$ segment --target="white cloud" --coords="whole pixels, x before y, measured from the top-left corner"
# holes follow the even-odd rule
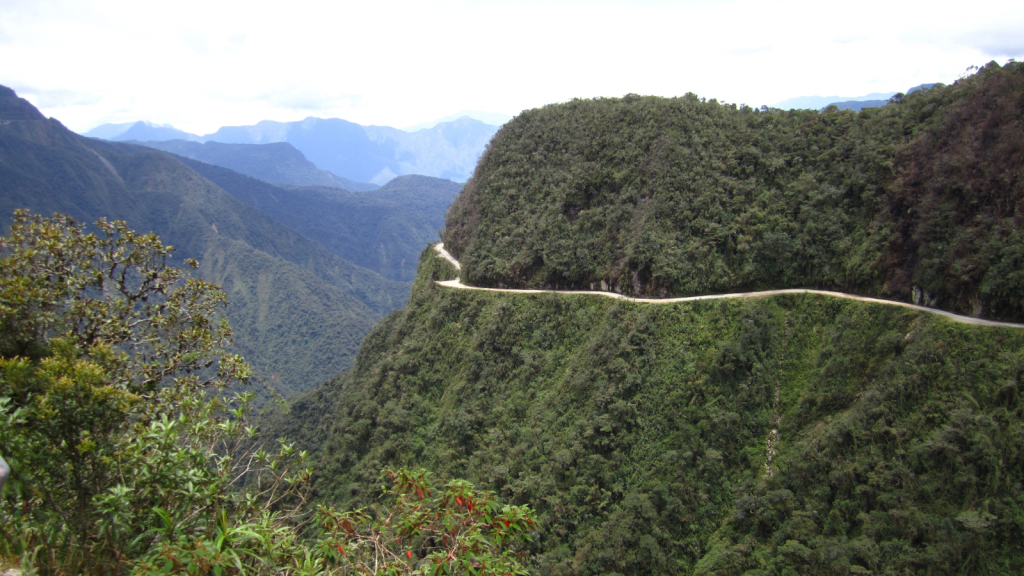
[[[405,126],[468,109],[514,114],[523,109],[578,97],[620,96],[629,92],[670,96],[691,92],[725,101],[761,105],[800,95],[866,93],[905,89],[924,82],[951,81],[968,66],[997,58],[1024,58],[1024,9],[991,0],[974,1],[967,12],[959,2],[884,2],[868,0],[846,8],[802,0],[740,0],[732,2],[579,1],[305,2],[210,2],[190,0],[159,4],[120,0],[103,1],[35,0],[6,2],[0,16],[0,85],[31,87],[44,112],[81,131],[101,123],[144,119],[203,134],[223,125],[254,123],[262,119],[295,120],[309,115],[342,117],[359,123]]]

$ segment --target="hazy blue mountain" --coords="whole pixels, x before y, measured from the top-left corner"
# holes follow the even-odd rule
[[[302,121],[292,122],[261,121],[255,125],[223,127],[217,131],[204,137],[206,141],[243,144],[260,144],[280,142],[288,142],[303,153],[307,158],[320,168],[350,179],[378,184],[384,183],[373,180],[386,168],[390,168],[397,173],[398,166],[394,146],[381,145],[372,141],[363,126],[341,119],[322,119],[310,117]]]
[[[85,134],[111,140],[149,142],[177,140],[231,144],[264,144],[288,142],[319,169],[327,171],[342,180],[381,185],[398,175],[419,174],[463,182],[468,179],[485,147],[500,127],[463,115],[451,121],[438,123],[432,127],[411,132],[384,126],[364,126],[338,118],[324,119],[312,117],[293,122],[262,121],[251,126],[225,126],[211,134],[199,136],[181,131],[169,126],[159,126],[146,122],[137,122],[121,133],[114,134],[118,128],[109,124],[98,127]]]
[[[175,139],[193,141],[198,141],[201,137],[175,128],[169,124],[159,125],[146,121],[139,121],[134,123],[120,124],[104,124],[86,132],[83,136],[94,137],[116,141],[146,141],[169,140]]]
[[[125,132],[137,122],[126,122],[124,123],[106,123],[96,127],[82,134],[83,135],[89,137],[111,140]]]
[[[394,178],[383,187],[372,192],[354,193],[327,187],[282,187],[248,177],[227,169],[187,158],[181,158],[185,164],[238,199],[260,210],[275,220],[316,242],[334,254],[392,280],[410,282],[415,276],[419,255],[426,244],[439,241],[438,230],[444,226],[444,217],[449,206],[463,186],[448,180],[418,175],[407,175]]]
[[[432,128],[409,133],[391,128],[370,126],[365,129],[374,141],[393,143],[399,163],[398,175],[409,174],[419,174],[463,182],[471,176],[478,160],[487,144],[499,128],[468,117],[463,117],[452,121],[438,124]]]
[[[203,143],[181,140],[132,142],[210,164],[227,168],[242,174],[270,182],[303,186],[327,186],[357,192],[375,190],[380,187],[373,184],[358,182],[336,176],[329,172],[318,168],[293,146],[285,142],[265,144],[229,144],[211,141]]]
[[[878,107],[884,106],[888,102],[888,98],[884,100],[862,100],[864,101],[853,100],[841,102],[833,102],[829,104],[829,106],[834,105],[843,110],[848,110],[859,111],[865,108]],[[827,106],[820,109],[823,111]]]
[[[852,100],[840,102],[833,102],[828,105],[834,105],[843,110],[860,111],[865,108],[880,107],[886,105],[890,99],[880,99],[878,100]],[[941,85],[939,82],[919,85],[909,89],[905,94],[910,94],[917,91],[929,89],[933,87]],[[822,112],[828,106],[820,108]]]
[[[873,93],[857,97],[849,97],[831,96],[827,97],[813,96],[804,96],[787,99],[776,103],[772,107],[786,110],[793,109],[815,109],[822,110],[831,105],[836,105],[839,109],[859,111],[865,108],[884,106],[896,92],[888,92],[886,93]],[[909,94],[919,90],[931,88],[941,83],[928,83],[913,87],[904,93]]]
[[[198,136],[191,134],[168,125],[158,125],[144,121],[137,122],[123,133],[111,139],[118,141],[125,141],[134,140],[139,141],[162,140],[176,139],[185,140],[199,140]]]
[[[823,97],[819,96],[802,96],[788,99],[778,102],[770,107],[786,110],[793,109],[822,109],[833,103],[847,102],[852,101],[862,101],[881,100],[886,101],[896,92],[888,92],[884,93],[873,93],[861,96],[854,97],[832,96]]]
[[[453,121],[463,117],[467,117],[472,118],[493,126],[501,126],[513,118],[505,114],[475,111],[462,111],[435,120],[421,123],[403,128],[406,132],[414,132],[419,130],[432,128],[438,124]]]
[[[255,144],[289,142],[320,168],[351,180],[383,184],[397,175],[419,174],[463,182],[471,175],[477,160],[498,127],[465,117],[412,133],[390,127],[361,125],[339,119],[322,119],[311,117],[298,122],[263,121],[251,126],[224,127],[212,134],[202,137],[206,141]]]

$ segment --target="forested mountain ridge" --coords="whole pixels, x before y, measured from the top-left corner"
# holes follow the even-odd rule
[[[48,120],[9,90],[0,97],[0,222],[6,228],[14,209],[23,208],[46,215],[60,211],[88,224],[102,217],[124,220],[141,232],[153,232],[178,248],[176,258],[193,257],[201,261],[201,276],[222,285],[229,298],[228,316],[234,328],[236,349],[252,362],[259,376],[286,394],[311,388],[349,365],[361,340],[380,315],[404,304],[409,284],[393,282],[342,259],[235,198],[170,155],[144,147],[85,138],[72,133],[55,120]]]
[[[416,175],[399,176],[375,191],[356,193],[325,187],[282,187],[255,180],[223,168],[183,158],[184,163],[240,200],[260,210],[279,222],[302,234],[336,255],[392,280],[411,283],[415,276],[419,253],[424,245],[438,240],[438,230],[443,227],[445,211],[461,189],[461,185],[448,180]]]
[[[377,496],[380,466],[422,466],[446,478],[461,477],[538,510],[534,574],[733,574],[964,573],[1015,574],[1024,568],[1024,487],[1024,428],[1019,391],[1024,354],[1024,331],[967,325],[922,312],[810,294],[653,305],[583,295],[490,293],[447,288],[434,283],[457,275],[452,266],[428,249],[408,307],[389,316],[364,342],[354,368],[325,386],[296,398],[287,414],[273,413],[264,427],[318,453],[317,498],[346,508],[367,505]]]
[[[463,264],[463,282],[489,286],[608,288],[631,295],[676,296],[794,287],[830,289],[925,303],[952,311],[1005,320],[1024,319],[1024,242],[1019,233],[1024,187],[1024,140],[1020,114],[1024,66],[1013,62],[1002,68],[994,63],[951,86],[918,91],[893,104],[860,112],[755,110],[705,101],[693,95],[672,99],[637,97],[570,102],[525,112],[499,130],[449,214],[444,242]]]
[[[661,304],[636,303],[583,294],[515,294],[452,289],[435,282],[460,276],[478,285],[600,289],[602,280],[622,293],[659,297],[769,288],[820,287],[913,300],[962,308],[958,294],[981,298],[984,316],[1005,319],[1019,316],[1017,247],[1022,67],[1013,64],[861,114],[740,110],[692,97],[674,100],[633,97],[563,104],[526,112],[500,131],[448,215],[444,239],[456,243],[461,272],[427,248],[407,307],[390,315],[365,339],[353,369],[266,418],[266,431],[286,435],[317,456],[316,498],[345,508],[369,505],[377,495],[381,466],[423,467],[445,478],[461,477],[539,511],[532,573],[544,575],[651,574],[1018,574],[1024,569],[1024,425],[1021,398],[1024,334],[1020,329],[960,324],[923,311],[809,294]]]

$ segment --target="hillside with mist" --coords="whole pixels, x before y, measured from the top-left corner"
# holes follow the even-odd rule
[[[1024,310],[1020,239],[1024,64],[991,65],[953,85],[912,94],[883,108],[860,111],[756,111],[689,96],[673,99],[633,97],[568,102],[525,112],[502,128],[448,214],[444,239],[462,263],[461,271],[425,248],[408,307],[392,313],[365,339],[353,369],[266,418],[266,433],[286,435],[318,457],[317,500],[344,508],[369,505],[379,493],[381,466],[425,467],[443,478],[461,477],[539,512],[530,573],[547,575],[648,574],[1019,574],[1024,568],[1024,427],[1021,394],[1024,330],[959,323],[927,311],[809,294],[659,304],[630,302],[586,294],[519,294],[462,290],[435,283],[458,276],[475,285],[601,289],[652,297],[785,287],[829,287],[995,318],[1019,318]]]
[[[465,116],[412,132],[385,126],[364,126],[337,118],[324,119],[313,117],[293,122],[262,121],[250,126],[225,126],[213,133],[202,136],[188,134],[174,128],[141,122],[130,125],[123,131],[124,125],[102,125],[84,134],[119,141],[154,141],[175,140],[232,144],[256,144],[289,143],[318,168],[344,180],[381,185],[398,175],[417,174],[463,182],[471,175],[480,155],[499,127]],[[182,144],[179,150],[170,150],[189,157],[184,151],[196,149]],[[194,156],[201,160],[231,168],[232,166]],[[235,148],[235,153],[242,152],[245,148]],[[247,175],[263,178],[249,171]]]
[[[321,119],[312,117],[301,121],[291,122],[262,121],[252,126],[223,127],[205,139],[228,143],[253,143],[288,142],[303,153],[314,164],[337,175],[357,181],[384,184],[396,175],[419,174],[463,182],[471,174],[479,156],[498,127],[465,117],[411,133],[385,126],[364,126],[339,119]]]
[[[139,144],[209,164],[226,168],[238,173],[272,183],[300,186],[325,186],[357,192],[378,189],[377,185],[358,182],[337,176],[327,171],[318,168],[290,144],[283,142],[267,144],[225,144],[211,141],[203,143],[183,140],[149,141],[128,140],[129,143]]]
[[[311,388],[349,366],[361,340],[382,315],[405,304],[410,284],[391,281],[336,255],[239,200],[174,157],[150,148],[81,137],[67,130],[57,120],[47,120],[27,102],[5,87],[0,93],[0,223],[6,228],[15,209],[26,208],[41,214],[64,213],[88,224],[102,218],[125,220],[135,231],[153,232],[177,248],[176,258],[198,258],[202,277],[223,286],[230,302],[226,313],[235,331],[235,348],[253,364],[258,376],[286,395]]]
[[[260,210],[275,220],[297,231],[336,255],[392,280],[411,282],[415,277],[418,258],[423,246],[439,240],[438,232],[444,225],[444,214],[463,185],[447,180],[417,175],[400,176],[390,181],[378,190],[356,193],[325,187],[280,187],[246,177],[230,170],[191,160],[182,159],[187,165],[240,200]]]

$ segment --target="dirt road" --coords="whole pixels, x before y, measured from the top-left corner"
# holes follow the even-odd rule
[[[783,289],[754,292],[708,295],[661,299],[629,297],[611,292],[597,291],[522,289],[506,289],[469,286],[461,283],[460,278],[452,280],[436,282],[442,286],[459,289],[524,294],[544,294],[548,293],[592,295],[633,302],[653,304],[666,304],[704,300],[739,298],[754,298],[786,294],[815,294],[879,304],[898,306],[945,317],[957,322],[983,326],[1017,328],[1024,328],[1024,324],[994,321],[964,316],[941,310],[895,301],[867,297],[831,291],[808,289]],[[457,270],[462,270],[459,262],[444,249],[443,243],[438,243],[433,246],[440,256],[452,263]]]

